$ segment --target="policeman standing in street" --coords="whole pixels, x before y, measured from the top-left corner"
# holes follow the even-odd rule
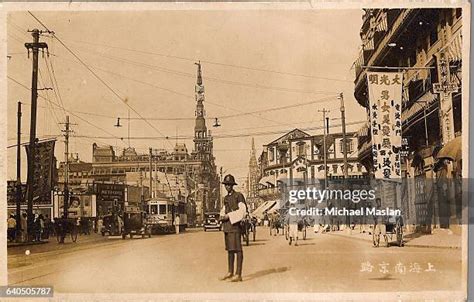
[[[225,280],[230,279],[231,282],[237,282],[242,281],[242,275],[243,255],[241,239],[242,235],[241,234],[240,222],[245,216],[247,209],[244,196],[239,192],[234,191],[233,186],[237,185],[233,176],[229,174],[224,177],[223,183],[228,193],[224,200],[224,205],[220,213],[220,218],[223,223],[223,227],[225,243],[225,248],[228,253],[228,273],[219,280]],[[235,254],[237,257],[237,269],[234,276],[234,264]]]

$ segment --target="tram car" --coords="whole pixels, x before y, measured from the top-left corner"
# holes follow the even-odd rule
[[[184,231],[187,226],[187,216],[185,210],[185,203],[182,201],[175,201],[168,198],[162,197],[164,198],[154,198],[148,201],[147,202],[147,223],[151,228],[152,234],[173,233],[175,232],[175,226],[176,216],[179,215],[179,225],[180,231]]]

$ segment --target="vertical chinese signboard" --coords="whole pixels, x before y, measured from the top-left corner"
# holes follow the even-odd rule
[[[454,121],[452,103],[452,93],[456,92],[460,89],[456,84],[451,82],[451,77],[448,58],[444,52],[437,53],[437,62],[439,83],[433,84],[433,89],[435,93],[439,93],[440,97],[440,108],[439,112],[441,125],[442,137],[442,143],[445,144],[454,138]]]
[[[38,143],[36,144],[34,162],[35,169],[34,167],[33,199],[35,204],[51,204],[51,191],[54,185],[55,179],[55,161],[54,156],[55,140]],[[27,144],[26,149],[27,155],[29,152],[29,147]]]
[[[372,150],[374,165],[375,179],[401,179],[401,165],[400,161],[402,141],[401,136],[401,106],[402,92],[403,74],[398,72],[368,72],[367,76],[369,93],[370,116],[372,140]]]

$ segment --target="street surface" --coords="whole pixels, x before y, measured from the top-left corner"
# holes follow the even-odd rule
[[[461,250],[407,247],[373,248],[370,243],[340,236],[308,233],[308,239],[299,241],[299,246],[290,246],[283,236],[270,236],[268,228],[258,227],[257,240],[244,249],[243,283],[233,283],[217,280],[227,272],[227,256],[224,248],[223,233],[216,231],[203,232],[199,229],[191,229],[180,235],[160,235],[144,239],[123,240],[118,237],[107,239],[97,235],[80,236],[75,244],[68,240],[64,246],[53,243],[28,247],[8,248],[9,285],[53,285],[56,293],[171,293],[206,292],[345,292],[461,290]],[[24,253],[26,248],[32,252],[28,257]]]

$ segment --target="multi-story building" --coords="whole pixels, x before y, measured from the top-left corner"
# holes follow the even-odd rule
[[[408,218],[416,218],[417,223],[427,225],[431,224],[448,226],[449,221],[440,221],[441,216],[454,218],[461,208],[451,203],[447,205],[441,202],[435,187],[426,179],[439,178],[442,174],[452,177],[461,173],[459,164],[452,155],[447,162],[437,154],[447,153],[441,149],[449,144],[451,148],[460,148],[460,138],[462,127],[462,97],[461,92],[462,68],[462,10],[458,8],[437,9],[366,9],[363,18],[363,23],[360,33],[362,41],[362,49],[358,58],[354,63],[356,75],[354,95],[359,104],[367,109],[368,118],[370,121],[367,80],[367,71],[371,69],[380,70],[403,71],[402,115],[402,141],[406,142],[409,153],[407,157],[402,158],[402,177],[409,179],[404,184],[402,205]],[[373,172],[373,163],[370,124],[366,124],[358,133],[359,159],[369,172]],[[456,190],[452,187],[447,194],[453,198]],[[450,198],[445,195],[441,199]]]
[[[259,196],[271,207],[274,201],[282,201],[282,193],[293,187],[311,186],[322,188],[327,173],[328,182],[344,178],[344,168],[343,137],[342,132],[326,135],[326,152],[324,152],[324,135],[311,135],[299,129],[295,129],[264,146],[264,150],[259,158],[259,163],[262,174],[259,183]],[[348,132],[346,135],[348,178],[364,178],[367,174],[366,169],[358,161],[357,139],[355,132]],[[324,166],[324,155],[326,155],[326,170]]]
[[[93,146],[92,163],[81,162],[78,158],[69,161],[69,184],[78,186],[95,183],[114,184],[125,184],[129,186],[145,187],[150,197],[160,194],[175,199],[185,199],[196,216],[187,219],[201,223],[204,212],[217,210],[220,206],[219,179],[214,160],[212,139],[211,132],[207,130],[205,121],[204,98],[204,89],[200,62],[198,68],[196,90],[196,120],[194,130],[194,149],[190,154],[185,144],[177,143],[172,152],[160,149],[150,149],[148,153],[139,154],[133,147],[125,148],[119,156],[111,146],[101,147],[94,143]],[[64,163],[61,162],[59,172],[60,182],[64,182]]]

